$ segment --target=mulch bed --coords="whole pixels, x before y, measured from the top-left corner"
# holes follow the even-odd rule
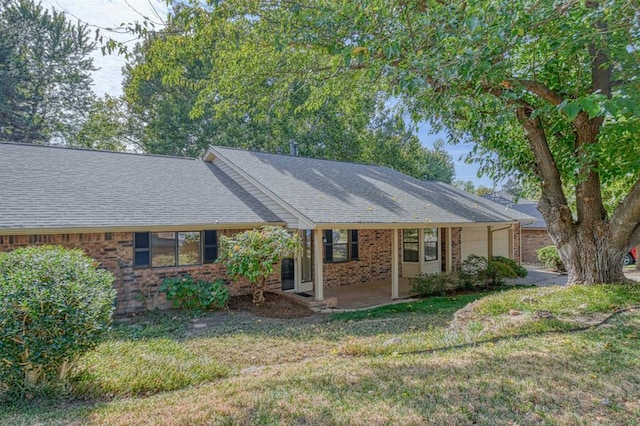
[[[311,316],[314,312],[307,307],[297,303],[279,293],[265,292],[265,302],[257,306],[252,303],[252,295],[247,295],[233,296],[229,303],[229,310],[247,311],[257,316],[276,318],[299,318]]]

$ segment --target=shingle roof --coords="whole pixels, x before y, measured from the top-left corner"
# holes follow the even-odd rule
[[[494,194],[490,194],[483,197],[485,198],[518,211],[533,218],[535,221],[523,224],[523,228],[530,229],[546,229],[546,223],[543,216],[538,210],[536,201],[521,198],[516,201],[513,196],[503,192],[497,192]]]
[[[440,182],[419,180],[385,167],[280,155],[212,146],[210,152],[220,160],[230,163],[285,202],[292,208],[315,223],[423,223],[460,224],[478,222],[511,222],[515,220],[530,220],[529,216]]]
[[[218,169],[216,165],[199,160],[174,157],[122,153],[22,144],[0,143],[0,229],[35,228],[83,228],[173,226],[224,223],[241,224],[283,221]]]

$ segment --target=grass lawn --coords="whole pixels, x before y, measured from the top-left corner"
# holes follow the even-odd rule
[[[108,340],[81,360],[74,383],[75,400],[0,406],[0,424],[16,425],[79,424],[129,425],[136,424],[196,425],[201,424],[341,424],[364,425],[401,424],[640,424],[640,310],[640,286],[609,285],[603,286],[511,290],[473,300],[479,296],[436,298],[359,312],[291,320],[260,318],[239,312],[213,313],[198,319],[182,314],[148,314],[130,323],[116,324]]]

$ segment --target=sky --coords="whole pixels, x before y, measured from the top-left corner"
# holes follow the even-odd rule
[[[156,13],[163,17],[166,13],[167,8],[165,0],[42,0],[43,6],[65,12],[72,21],[80,20],[90,25],[90,31],[94,32],[98,28],[107,37],[111,37],[132,47],[135,43],[131,35],[125,35],[103,30],[117,27],[122,23],[128,23],[143,19],[143,16],[152,18],[157,22]],[[124,57],[115,54],[104,56],[98,48],[93,54],[94,64],[98,69],[93,76],[94,83],[93,90],[99,96],[106,94],[117,96],[122,95],[122,68],[125,63]],[[477,173],[477,165],[464,164],[463,157],[470,151],[471,146],[465,144],[445,145],[455,163],[456,180],[472,181],[476,187],[482,185],[490,187],[494,184],[488,177],[478,178]],[[446,139],[444,134],[431,134],[429,124],[420,122],[417,134],[423,145],[431,148],[438,138]]]

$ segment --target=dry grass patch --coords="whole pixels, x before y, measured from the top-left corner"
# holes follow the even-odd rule
[[[630,311],[616,316],[604,326],[576,333],[539,334],[516,338],[509,337],[512,329],[496,327],[495,332],[504,332],[497,341],[483,342],[483,318],[500,318],[505,312],[490,307],[508,305],[500,295],[522,304],[522,297],[539,297],[537,304],[552,311],[557,298],[564,294],[566,306],[575,307],[574,293],[542,288],[538,294],[528,290],[498,295],[486,305],[478,302],[466,328],[449,328],[452,312],[444,314],[447,309],[417,312],[413,307],[397,313],[381,313],[364,320],[328,320],[323,316],[289,322],[281,320],[262,321],[250,316],[234,316],[234,320],[225,322],[222,314],[205,330],[189,338],[189,323],[158,335],[131,325],[119,326],[111,342],[122,342],[115,355],[104,348],[94,354],[105,359],[84,360],[89,365],[104,363],[102,375],[121,375],[120,385],[124,390],[128,373],[132,383],[145,375],[134,369],[124,375],[118,360],[127,363],[124,355],[140,347],[138,364],[157,376],[185,364],[182,389],[80,405],[30,405],[0,409],[0,424],[24,425],[73,424],[117,425],[142,424],[190,425],[281,424],[371,425],[386,424],[627,424],[640,417],[637,397],[640,393],[640,311]],[[634,303],[634,291],[623,288],[605,290],[593,287],[600,296],[608,292],[613,295],[607,302],[610,310]],[[219,378],[190,377],[210,360],[214,360],[227,374]],[[431,353],[409,353],[427,348],[441,348]],[[154,323],[149,326],[161,331],[166,326]],[[546,326],[555,331],[559,325],[551,323]],[[241,373],[245,367],[261,366]]]

